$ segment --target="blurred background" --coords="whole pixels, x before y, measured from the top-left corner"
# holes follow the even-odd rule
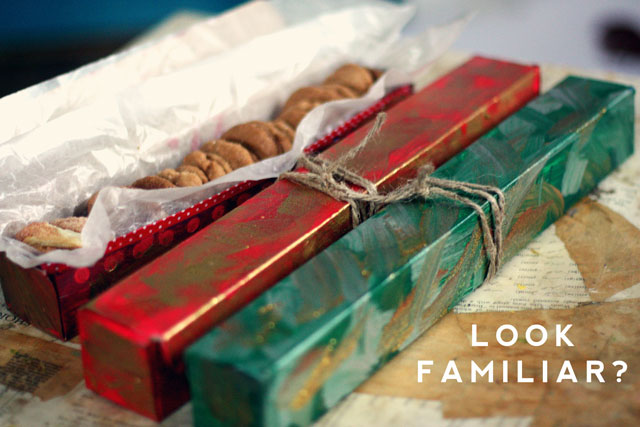
[[[601,69],[631,74],[640,74],[640,0],[475,0],[395,0],[417,5],[417,14],[406,30],[407,34],[417,33],[426,26],[439,24],[473,11],[475,15],[452,49],[529,62],[555,63],[590,69]],[[0,2],[0,97],[81,66],[129,46],[142,38],[181,28],[193,22],[227,10],[244,2],[237,0],[114,0],[99,2],[76,0],[23,0]],[[297,8],[304,8],[304,0],[288,3]]]

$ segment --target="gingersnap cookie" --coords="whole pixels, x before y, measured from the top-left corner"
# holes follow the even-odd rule
[[[198,186],[203,184],[207,179],[203,172],[198,168],[194,166],[189,166],[190,170],[182,171],[171,169],[166,169],[160,172],[158,176],[167,180],[179,187]],[[200,178],[200,175],[204,176],[204,180]]]
[[[220,139],[207,142],[201,146],[201,150],[207,153],[216,154],[226,160],[233,170],[252,164],[257,160],[247,149],[240,144]]]
[[[27,225],[16,234],[15,238],[33,247],[41,252],[48,252],[57,249],[73,249],[80,248],[82,244],[81,236],[79,232],[60,228],[45,222],[36,222]]]
[[[225,174],[230,173],[233,169],[228,161],[223,157],[217,154],[213,153],[206,153],[207,157],[210,161],[214,161],[218,163],[223,169],[225,173]]]
[[[201,179],[195,174],[188,172],[181,172],[177,178],[174,183],[178,187],[186,187],[201,186],[203,183]]]
[[[287,145],[286,138],[287,138],[286,134],[281,132],[276,128],[269,122],[257,121],[250,122],[251,126],[255,129],[259,129],[260,132],[269,137],[271,141],[275,144],[277,150],[277,154],[281,154],[286,150],[282,147]]]
[[[86,217],[69,217],[63,218],[56,219],[50,222],[51,225],[58,227],[62,229],[73,231],[78,233],[82,233],[81,232],[86,223],[87,219]]]
[[[210,160],[206,170],[205,169],[205,173],[210,181],[211,180],[212,180],[222,176],[226,174],[223,167],[217,162],[216,161],[212,161]]]
[[[272,122],[263,122],[265,127],[273,137],[275,142],[278,147],[279,155],[290,150],[292,146],[292,140],[287,132],[282,130]]]
[[[183,160],[182,165],[187,165],[194,166],[202,170],[206,175],[206,171],[209,166],[210,161],[204,152],[200,150],[195,150],[187,155]]]
[[[352,98],[356,96],[355,92],[348,87],[336,84],[326,84],[326,85],[303,87],[294,92],[288,99],[283,107],[284,110],[303,101],[322,103],[347,98]]]
[[[180,173],[174,169],[172,169],[168,168],[163,170],[156,175],[167,180],[175,184],[175,182],[178,178],[180,175]]]
[[[188,165],[182,165],[177,168],[176,169],[177,172],[187,172],[195,174],[198,176],[203,184],[209,181],[205,173],[199,168],[194,166]]]
[[[132,188],[149,190],[156,189],[174,188],[175,186],[172,182],[164,178],[157,176],[149,176],[136,180],[131,186]]]
[[[280,119],[277,119],[271,122],[280,132],[281,132],[286,135],[287,139],[292,142],[294,141],[295,137],[295,129],[293,128],[284,121]]]
[[[239,143],[252,152],[260,159],[272,157],[278,154],[278,148],[272,137],[266,129],[255,122],[249,122],[234,126],[222,135],[221,139]]]
[[[371,72],[367,68],[354,64],[345,64],[338,69],[323,82],[327,84],[331,83],[345,86],[353,90],[359,95],[365,93],[374,82],[374,78]]]
[[[229,173],[233,170],[288,151],[292,148],[295,137],[296,128],[309,111],[319,105],[330,101],[356,97],[366,92],[376,79],[380,77],[383,71],[362,67],[356,64],[346,64],[338,69],[320,85],[300,88],[289,97],[280,114],[275,120],[268,122],[257,121],[236,125],[223,134],[220,139],[205,143],[201,148],[188,154],[177,169],[166,169],[153,176],[145,177],[136,181],[128,188],[153,189],[193,186],[198,186]],[[60,233],[80,233],[87,218],[74,217],[55,220],[50,223],[35,223],[26,227],[17,236],[23,241],[31,239],[32,245],[42,251],[57,249],[54,240],[60,237]],[[99,193],[95,192],[87,202],[88,212],[92,210]],[[36,235],[45,236],[45,240],[37,241],[33,240]],[[75,243],[80,247],[79,239]]]
[[[185,157],[182,165],[189,165],[197,167],[203,171],[208,180],[212,180],[229,172],[232,170],[230,164],[225,160],[214,154],[210,154],[200,150],[196,150]]]
[[[321,103],[317,102],[302,101],[282,111],[278,117],[278,119],[283,121],[294,129],[296,129],[299,124],[309,111],[310,111]]]

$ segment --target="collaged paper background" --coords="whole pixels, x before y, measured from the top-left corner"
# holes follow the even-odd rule
[[[622,340],[621,333],[638,335],[638,318],[629,323],[629,316],[640,312],[640,254],[638,245],[640,230],[640,156],[637,152],[622,167],[601,183],[588,202],[580,204],[537,238],[507,264],[495,278],[475,292],[372,378],[319,421],[319,426],[388,425],[412,425],[459,426],[595,425],[623,425],[628,410],[638,409],[640,388],[637,367],[640,363],[636,342]],[[58,426],[95,425],[152,426],[156,423],[118,406],[87,390],[82,381],[79,345],[75,340],[63,344],[18,320],[0,303],[0,424],[24,426],[49,424]],[[630,365],[622,384],[613,383],[605,387],[594,384],[495,384],[486,387],[481,384],[443,385],[434,383],[418,384],[415,379],[417,359],[434,359],[438,363],[460,356],[466,362],[470,357],[480,364],[488,360],[515,359],[540,360],[539,350],[530,350],[516,355],[490,348],[481,357],[470,347],[469,324],[476,323],[487,333],[501,324],[511,323],[519,327],[541,322],[547,324],[574,322],[572,337],[581,353],[572,355],[576,359],[603,358],[603,352],[626,361]],[[542,65],[543,92],[570,73],[618,81],[640,89],[640,80],[612,74]],[[8,373],[16,372],[17,363],[36,359],[51,363],[41,374],[25,369],[12,384],[25,383],[37,384],[32,393],[8,386]],[[418,76],[420,86],[464,61],[469,56],[448,53],[426,73]],[[168,427],[192,424],[191,408],[188,403],[161,424]],[[568,227],[579,220],[600,239],[595,241]],[[640,99],[636,96],[636,148],[640,147]],[[556,360],[571,358],[561,347],[558,352],[544,353]],[[606,260],[621,260],[619,278],[611,279],[616,272]],[[19,356],[11,362],[16,353],[28,355],[31,359]],[[633,419],[626,418],[627,425],[633,425]],[[619,240],[622,231],[629,234]]]
[[[637,151],[623,166],[604,180],[588,200],[580,203],[505,265],[498,275],[469,296],[414,343],[318,421],[317,426],[351,427],[355,425],[386,426],[390,423],[412,426],[430,425],[437,427],[469,427],[554,425],[634,425],[632,410],[638,406],[640,355],[637,351],[639,333],[640,293],[640,155]],[[49,423],[56,426],[97,425],[152,426],[156,423],[112,403],[88,390],[82,381],[80,347],[76,340],[64,343],[56,340],[21,321],[0,304],[0,424],[27,426]],[[439,383],[440,378],[420,384],[416,380],[416,360],[433,359],[438,366],[455,357],[461,368],[474,359],[481,367],[490,360],[524,360],[525,366],[535,366],[544,357],[552,365],[568,358],[577,366],[586,359],[607,360],[612,358],[624,360],[630,365],[622,383],[590,384],[584,383],[506,384],[479,382],[475,384]],[[470,326],[477,323],[485,341],[500,324],[514,324],[521,333],[529,324],[542,323],[551,331],[556,323],[574,325],[569,335],[575,345],[575,352],[569,352],[566,347],[535,348],[527,347],[475,349],[470,346]],[[543,92],[570,73],[618,81],[640,89],[640,79],[555,66],[542,65]],[[448,53],[418,79],[421,86],[467,59],[468,55]],[[173,427],[192,424],[191,405],[186,404],[160,424]],[[17,372],[16,366],[29,360],[49,362],[45,371],[23,370],[9,387],[9,374]],[[569,225],[580,222],[599,236],[598,244]],[[636,147],[640,147],[640,99],[636,98]],[[37,384],[32,392],[14,387],[24,383]],[[607,260],[620,260],[617,271],[607,267]],[[608,274],[594,274],[601,270]]]

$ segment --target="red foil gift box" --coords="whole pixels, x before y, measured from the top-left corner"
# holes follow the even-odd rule
[[[208,225],[274,182],[273,178],[260,181],[245,181],[196,204],[190,208],[133,231],[110,242],[103,256],[93,266],[76,268],[61,264],[45,264],[35,268],[25,269],[10,261],[4,253],[0,253],[0,278],[6,303],[11,311],[34,326],[60,339],[70,339],[77,334],[77,309],[118,281],[176,245],[197,231]],[[380,112],[391,106],[412,92],[411,86],[403,86],[394,90],[365,110],[359,113],[307,148],[306,153],[318,153],[345,136]]]
[[[151,418],[162,419],[189,398],[181,358],[184,349],[209,329],[292,271],[351,229],[349,205],[316,191],[285,180],[280,180],[216,222],[131,275],[80,310],[78,318],[86,383],[89,388],[114,401]],[[421,165],[432,163],[437,166],[459,152],[481,135],[537,95],[539,88],[539,69],[534,67],[476,57],[391,108],[374,144],[368,145],[345,165],[371,181],[379,188],[387,188],[412,177]],[[335,160],[360,142],[370,129],[370,124],[359,129],[320,155],[327,160]]]

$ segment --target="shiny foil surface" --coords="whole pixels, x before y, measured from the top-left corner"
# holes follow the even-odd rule
[[[245,305],[350,230],[351,220],[347,204],[320,193],[285,180],[280,180],[217,221],[126,278],[79,311],[78,319],[87,386],[105,397],[155,419],[161,419],[185,401],[188,396],[182,361],[183,350],[215,325]],[[375,144],[367,146],[348,166],[372,181],[380,188],[393,186],[414,175],[418,167],[427,163],[439,165],[459,152],[537,94],[539,87],[539,68],[484,58],[476,57],[390,109]],[[359,143],[369,130],[369,125],[361,128],[322,154],[326,159],[335,159]]]
[[[320,416],[396,355],[485,280],[487,261],[477,212],[446,199],[393,204],[357,227],[188,348],[185,356],[196,425],[230,425],[273,426],[307,425]],[[596,187],[597,183],[633,153],[634,117],[633,88],[571,76],[511,116],[479,140],[435,171],[434,177],[499,187],[506,196],[503,263]],[[481,207],[489,214],[489,203],[485,201]]]

